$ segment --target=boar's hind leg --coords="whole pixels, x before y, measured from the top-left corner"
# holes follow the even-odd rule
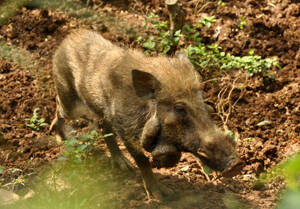
[[[64,118],[61,116],[60,111],[59,100],[57,96],[56,99],[56,110],[55,117],[51,123],[49,130],[50,132],[55,131],[56,135],[56,141],[60,143],[61,141],[66,139],[66,137],[64,131]]]
[[[135,146],[131,143],[127,141],[123,141],[127,149],[133,158],[141,171],[143,179],[145,191],[149,200],[151,199],[151,195],[159,199],[161,199],[168,196],[169,197],[173,194],[173,190],[164,185],[157,180],[154,175],[152,171],[152,168],[148,158],[144,155],[143,151],[139,150],[139,148]]]
[[[104,138],[108,148],[111,154],[113,161],[113,165],[118,167],[122,170],[127,170],[132,171],[133,169],[133,167],[126,157],[122,154],[116,141],[114,135],[112,135]],[[104,122],[103,122],[102,126],[103,134],[107,134],[112,133],[112,129],[110,125],[108,123]]]
[[[83,112],[86,112],[86,109],[78,97],[74,89],[73,89],[70,84],[69,86],[67,81],[65,81],[61,83],[60,82],[56,82],[57,95],[56,100],[56,113],[55,117],[50,126],[50,132],[55,130],[56,136],[56,140],[59,142],[66,139],[66,135],[64,131],[64,118],[69,119],[75,119],[81,116]]]

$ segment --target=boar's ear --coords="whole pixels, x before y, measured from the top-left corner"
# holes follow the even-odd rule
[[[184,53],[180,52],[176,52],[175,55],[178,59],[188,64],[192,65],[192,64],[189,59]]]
[[[150,73],[134,69],[132,71],[132,79],[134,88],[136,92],[137,96],[144,98],[149,99],[155,98],[155,92],[159,90],[160,86],[160,82],[151,74]]]

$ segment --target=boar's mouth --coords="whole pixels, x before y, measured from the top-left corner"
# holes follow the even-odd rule
[[[232,177],[240,173],[245,164],[245,163],[238,158],[234,156],[229,157],[229,158],[227,161],[223,162],[212,162],[205,153],[197,151],[199,152],[193,154],[200,159],[204,164],[208,166],[214,170],[222,172],[222,175],[225,177]]]
[[[240,173],[242,169],[245,165],[245,163],[239,159],[237,159],[230,163],[230,164],[222,173],[223,176],[226,177],[232,177]]]
[[[215,167],[216,166],[213,166],[208,157],[208,155],[207,157],[204,153],[200,152],[195,152],[197,153],[193,153],[196,157],[200,159],[201,161],[202,162],[206,165],[208,166],[214,170],[222,171],[223,169]]]

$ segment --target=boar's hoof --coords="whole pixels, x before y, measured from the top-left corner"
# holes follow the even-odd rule
[[[119,169],[123,171],[128,171],[133,172],[134,170],[134,168],[127,158],[122,155],[117,155],[119,156],[115,156],[112,160],[112,164],[113,168],[115,168]]]

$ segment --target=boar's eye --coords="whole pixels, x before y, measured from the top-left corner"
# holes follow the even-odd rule
[[[174,110],[178,113],[182,115],[186,115],[186,111],[184,106],[181,104],[177,104],[176,106],[175,104]]]

